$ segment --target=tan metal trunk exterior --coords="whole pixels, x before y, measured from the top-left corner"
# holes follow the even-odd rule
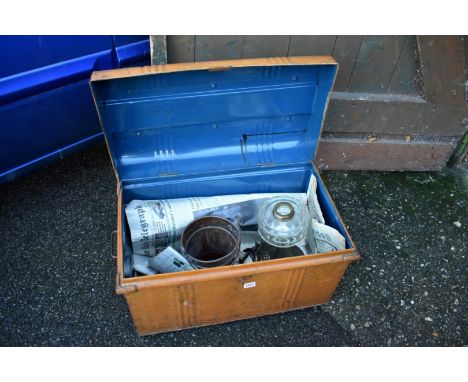
[[[122,205],[121,190],[118,190],[118,220],[117,293],[125,295],[138,334],[142,335],[220,323],[303,308],[326,303],[330,300],[349,264],[360,259],[354,244],[351,249],[307,256],[266,261],[262,262],[167,274],[127,278],[123,277]],[[246,288],[246,283],[255,283],[255,286]]]

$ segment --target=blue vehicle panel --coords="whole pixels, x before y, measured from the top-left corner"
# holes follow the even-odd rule
[[[149,64],[149,36],[0,36],[0,183],[12,180],[16,177],[102,139],[102,134],[88,83],[90,75],[94,70],[115,68],[124,66]]]
[[[0,38],[0,50],[1,54],[0,69],[0,76],[1,78],[59,62],[69,60],[78,57],[106,50],[111,50],[113,46],[113,41],[112,36],[4,36]]]

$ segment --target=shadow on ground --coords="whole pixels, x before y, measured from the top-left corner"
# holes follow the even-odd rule
[[[136,334],[124,299],[114,294],[115,278],[115,260],[111,258],[111,235],[116,225],[115,179],[105,146],[99,145],[11,183],[0,187],[0,256],[2,267],[0,282],[0,344],[4,346],[25,345],[76,345],[125,346],[142,345],[167,346],[332,346],[355,345],[459,345],[466,344],[466,239],[466,192],[457,177],[433,173],[366,173],[326,172],[324,178],[364,259],[351,266],[331,303],[325,306],[231,323],[139,338]]]

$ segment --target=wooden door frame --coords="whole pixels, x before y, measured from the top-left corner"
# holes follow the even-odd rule
[[[459,36],[416,36],[423,89],[423,96],[413,96],[386,94],[332,93],[329,111],[317,156],[317,163],[321,169],[390,170],[439,170],[446,165],[460,138],[468,127],[468,109],[466,95],[464,44],[463,38]]]

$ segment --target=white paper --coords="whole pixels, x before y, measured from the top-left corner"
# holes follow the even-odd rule
[[[149,256],[154,256],[162,249],[169,245],[174,245],[180,238],[181,234],[187,225],[193,220],[210,214],[232,218],[239,215],[241,226],[253,225],[257,224],[257,213],[260,206],[267,198],[288,195],[308,204],[309,211],[312,219],[323,222],[323,218],[318,201],[314,199],[316,183],[315,177],[312,176],[310,184],[314,191],[309,194],[301,193],[279,193],[247,194],[205,197],[200,197],[158,200],[133,200],[126,206],[125,210],[129,226],[134,254]]]
[[[316,253],[321,253],[345,249],[345,238],[335,229],[329,226],[320,223],[316,221],[312,221],[311,228],[309,235],[309,244],[311,247],[315,244]]]
[[[309,211],[310,216],[312,220],[315,220],[322,224],[326,223],[325,222],[318,199],[317,194],[317,181],[315,176],[311,175],[306,196],[307,194],[307,204]]]
[[[188,260],[169,245],[165,250],[162,251],[157,255],[149,259],[149,267],[153,269],[159,273],[169,273],[183,271],[191,270],[196,269],[187,261]]]
[[[157,273],[157,272],[150,268],[149,265],[149,261],[151,258],[146,256],[140,255],[133,255],[133,269],[145,275],[152,275]]]

